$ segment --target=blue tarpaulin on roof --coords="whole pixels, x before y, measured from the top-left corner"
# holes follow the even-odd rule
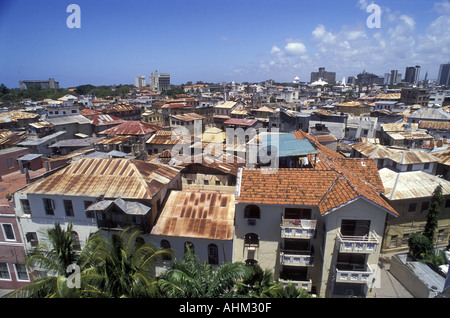
[[[301,140],[297,140],[294,134],[288,133],[282,133],[280,134],[269,134],[261,137],[262,147],[266,147],[271,150],[271,152],[275,151],[274,146],[278,151],[278,157],[301,156],[305,156],[311,154],[316,154],[318,153],[309,140],[305,139]]]

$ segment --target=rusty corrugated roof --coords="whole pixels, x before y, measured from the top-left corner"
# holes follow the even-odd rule
[[[214,191],[172,191],[159,218],[157,223],[150,234],[157,235],[174,236],[211,239],[224,240],[229,240],[233,239],[235,207],[233,194],[213,192]]]
[[[24,191],[25,193],[36,194],[70,195],[77,196],[113,198],[121,197],[124,199],[151,199],[162,188],[178,175],[180,169],[160,164],[129,159],[109,158],[86,158],[71,164],[67,167],[27,187]]]
[[[138,121],[127,121],[111,128],[104,130],[98,134],[119,135],[147,135],[163,128],[164,127],[144,122]]]

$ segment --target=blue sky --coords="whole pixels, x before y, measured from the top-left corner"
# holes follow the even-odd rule
[[[291,82],[296,75],[303,81],[309,81],[311,72],[320,67],[336,72],[339,80],[365,70],[381,76],[392,69],[397,69],[403,74],[406,66],[422,65],[421,80],[427,70],[431,79],[436,79],[440,64],[450,62],[450,0],[373,0],[381,9],[381,27],[370,29],[365,22],[371,13],[366,11],[369,0],[319,0],[315,1],[293,0],[159,0],[131,0],[127,1],[107,0],[0,0],[0,82],[9,87],[18,87],[18,79],[47,79],[53,76],[63,88],[84,84],[104,85],[134,83],[134,78],[139,75],[149,76],[154,71],[171,73],[171,83],[180,84],[189,81],[220,82],[224,81],[255,82],[269,79]],[[71,29],[66,26],[67,6],[73,2],[81,7],[81,29]]]

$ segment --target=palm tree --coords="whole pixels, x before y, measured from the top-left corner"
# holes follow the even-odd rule
[[[264,292],[261,296],[263,298],[311,298],[307,291],[301,288],[297,288],[295,285],[291,284],[284,286],[278,283],[279,284],[275,284],[266,290]]]
[[[158,282],[164,297],[185,298],[209,298],[232,297],[235,295],[235,288],[238,282],[245,276],[247,269],[243,263],[223,263],[219,266],[215,268],[205,262],[201,262],[196,254],[195,254],[188,248],[183,260],[174,260],[170,266],[159,278]]]
[[[80,255],[78,251],[79,244],[74,238],[72,231],[72,223],[68,224],[66,229],[63,229],[59,223],[55,223],[53,227],[44,232],[48,242],[44,241],[34,248],[28,257],[26,265],[30,268],[35,266],[46,271],[49,276],[37,278],[34,282],[16,290],[9,294],[9,297],[71,297],[76,295],[80,291],[75,289],[67,288],[67,279],[72,272],[67,272],[68,266],[73,264],[77,264]]]
[[[264,292],[270,288],[275,285],[273,277],[272,271],[268,269],[264,270],[257,264],[252,265],[247,265],[248,270],[245,276],[238,286],[236,293],[243,296],[248,297],[256,298],[261,296]]]
[[[135,228],[130,228],[126,229],[119,234],[113,234],[109,239],[105,238],[101,232],[96,232],[95,237],[97,243],[90,257],[84,261],[90,265],[83,272],[86,276],[85,282],[90,288],[91,295],[96,292],[98,296],[105,297],[155,297],[159,296],[159,291],[154,273],[154,266],[162,256],[172,254],[171,249],[159,249],[152,245],[139,241],[138,237],[141,232]]]

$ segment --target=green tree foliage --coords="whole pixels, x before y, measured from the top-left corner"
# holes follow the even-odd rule
[[[188,248],[183,260],[174,260],[168,269],[159,278],[158,282],[162,292],[165,297],[176,298],[210,298],[233,297],[235,284],[245,276],[247,270],[244,264],[240,263],[222,263],[219,267],[215,268],[205,262],[201,262],[196,254],[195,254]]]
[[[438,226],[438,216],[441,210],[441,206],[443,201],[442,186],[438,185],[434,190],[427,216],[427,220],[423,234],[432,242],[434,241],[435,233]]]
[[[429,238],[422,233],[412,233],[409,238],[408,243],[410,250],[410,255],[419,260],[424,258],[431,253],[432,253],[433,249],[433,245]]]

